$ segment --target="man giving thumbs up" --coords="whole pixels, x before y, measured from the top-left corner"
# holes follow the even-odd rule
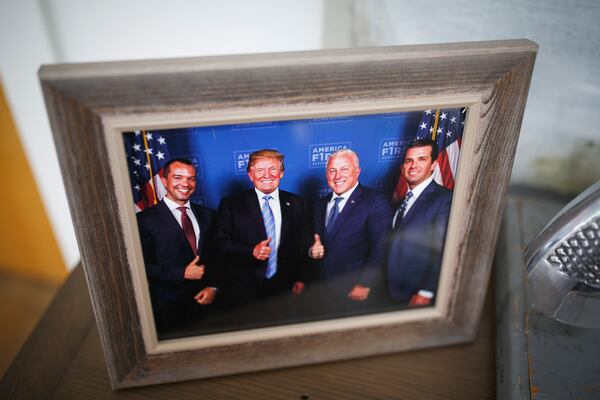
[[[216,245],[228,268],[227,290],[230,298],[236,305],[274,297],[287,301],[289,297],[303,293],[306,270],[305,265],[309,262],[306,250],[310,245],[310,236],[307,226],[306,208],[301,197],[279,189],[279,184],[284,174],[283,155],[275,150],[266,149],[254,152],[250,156],[247,169],[249,179],[253,184],[254,188],[222,200],[217,214],[216,231]]]
[[[360,184],[359,177],[361,171],[358,155],[350,149],[336,151],[329,159],[326,166],[326,178],[332,193],[317,201],[313,215],[314,241],[308,252],[310,257],[318,261],[321,280],[325,283],[325,291],[321,301],[329,308],[331,313],[347,314],[372,308],[382,303],[382,270],[384,251],[384,238],[391,228],[392,210],[385,197],[381,194]]]

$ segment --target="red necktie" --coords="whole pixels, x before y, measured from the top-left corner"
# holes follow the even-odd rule
[[[192,223],[189,217],[186,212],[187,207],[176,207],[181,213],[181,221],[182,227],[188,242],[194,253],[197,254],[197,250],[196,237]]]

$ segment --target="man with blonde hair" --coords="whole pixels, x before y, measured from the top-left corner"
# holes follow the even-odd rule
[[[217,215],[215,242],[221,256],[228,266],[228,281],[229,295],[237,305],[260,300],[265,300],[274,296],[287,299],[303,292],[305,285],[305,263],[308,259],[306,250],[310,244],[310,236],[307,225],[306,207],[301,197],[279,189],[280,182],[284,175],[284,156],[276,150],[264,149],[250,154],[247,170],[248,177],[254,187],[237,195],[222,199]]]

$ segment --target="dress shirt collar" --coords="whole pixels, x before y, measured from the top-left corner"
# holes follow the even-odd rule
[[[337,197],[343,197],[342,203],[345,203],[356,189],[359,183],[357,182],[352,188],[345,192],[339,195],[337,195],[334,191],[330,200],[330,202],[332,202],[333,203]]]
[[[264,193],[256,188],[254,188],[255,191],[261,205],[264,200],[264,196],[268,195],[272,197],[272,199],[278,203],[279,203],[279,189],[277,188],[271,193],[268,194]]]
[[[425,189],[433,180],[433,176],[432,174],[429,178],[419,184],[414,188],[409,190],[412,192],[413,196],[411,200],[415,201]]]
[[[164,198],[163,196],[163,200],[168,207],[171,211],[172,213],[175,209],[176,211],[178,207],[181,207],[181,205],[168,198],[166,195]],[[191,210],[191,208],[189,200],[182,206],[185,206],[187,209]]]

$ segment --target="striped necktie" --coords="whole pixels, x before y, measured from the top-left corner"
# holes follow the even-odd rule
[[[267,264],[267,268],[265,276],[268,279],[272,278],[275,274],[277,269],[276,244],[276,232],[274,216],[273,212],[269,205],[269,201],[273,196],[267,195],[263,197],[264,203],[261,209],[264,224],[267,237],[271,237],[270,247],[271,245],[272,250],[269,256]]]
[[[412,191],[408,191],[405,196],[397,210],[394,222],[394,227],[392,228],[396,229],[399,226],[400,222],[404,216],[405,213],[409,202],[413,195]]]

